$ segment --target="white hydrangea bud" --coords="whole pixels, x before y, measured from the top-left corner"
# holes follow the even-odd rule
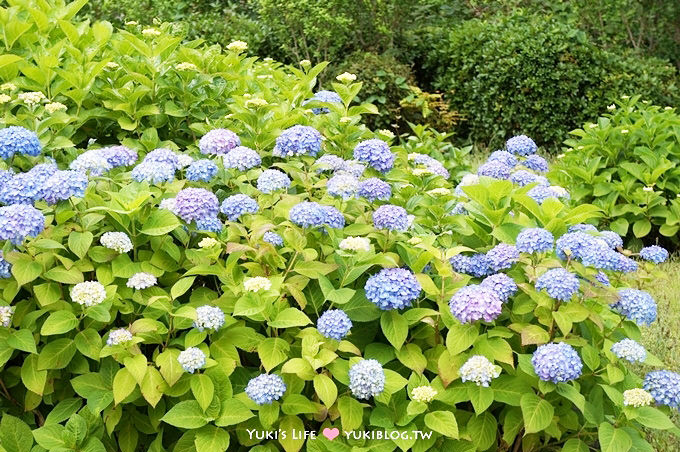
[[[248,46],[246,42],[238,40],[236,40],[227,45],[226,48],[231,51],[237,52],[238,53],[247,50]]]
[[[411,393],[411,399],[418,402],[427,403],[431,402],[436,396],[439,393],[435,389],[428,385],[423,385],[425,386],[420,386],[413,389]]]
[[[127,287],[132,288],[139,290],[145,289],[154,286],[157,282],[157,278],[153,275],[149,273],[143,272],[138,272],[131,276],[126,283]]]
[[[339,245],[340,249],[350,251],[370,251],[370,239],[363,237],[347,237],[341,241]]]
[[[270,280],[265,277],[257,277],[249,278],[244,281],[244,290],[252,292],[258,292],[261,290],[266,291],[270,289],[272,285]]]
[[[343,83],[348,83],[356,80],[357,76],[354,74],[348,72],[344,72],[336,77],[337,80]]]
[[[73,301],[85,307],[89,307],[97,305],[103,302],[106,298],[106,291],[104,286],[97,281],[88,281],[79,283],[74,286],[71,291],[71,297]]]
[[[628,406],[639,407],[650,405],[654,400],[652,395],[648,392],[643,389],[639,388],[635,388],[628,390],[624,391],[623,396],[623,401],[624,405]]]
[[[125,328],[116,329],[111,331],[108,338],[106,342],[108,346],[113,346],[123,344],[132,341],[133,337],[132,333]]]
[[[100,243],[105,247],[116,251],[119,253],[127,253],[133,249],[133,245],[129,237],[125,232],[107,232],[102,235],[100,239]]]
[[[201,248],[211,248],[219,244],[219,242],[215,239],[210,237],[206,237],[199,241],[198,246]]]

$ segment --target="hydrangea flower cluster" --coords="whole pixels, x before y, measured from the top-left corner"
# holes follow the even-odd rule
[[[484,356],[480,355],[472,355],[463,365],[459,370],[459,373],[463,382],[469,381],[473,382],[478,386],[488,387],[493,379],[500,376],[501,370],[500,366],[495,365]]]
[[[201,188],[196,188],[190,187],[179,191],[175,199],[174,213],[187,223],[204,219],[216,217],[218,212],[218,199],[211,191]]]
[[[654,300],[650,294],[641,290],[628,288],[617,291],[619,299],[614,303],[610,305],[612,309],[640,325],[648,325],[656,320],[657,312],[657,306]]]
[[[647,406],[654,402],[654,397],[648,392],[643,389],[639,388],[634,388],[623,392],[623,405],[628,406],[638,407]]]
[[[8,206],[0,207],[0,240],[10,240],[11,243],[17,245],[22,244],[26,237],[36,237],[43,231],[45,224],[45,218],[43,214],[32,206],[24,204],[15,204]]]
[[[289,157],[299,155],[308,155],[313,157],[317,155],[321,149],[321,145],[323,138],[320,132],[313,127],[300,125],[295,125],[285,130],[277,137],[275,146],[273,150],[273,155],[277,157]]]
[[[252,292],[267,291],[271,289],[272,285],[271,281],[265,277],[258,276],[256,277],[249,278],[244,281],[244,290],[248,292]]]
[[[537,146],[533,140],[525,135],[519,135],[511,138],[506,141],[506,147],[507,151],[514,155],[527,156],[533,154],[535,154],[537,150]]]
[[[193,324],[194,327],[200,331],[204,331],[206,329],[216,331],[220,329],[225,324],[225,314],[219,307],[207,305],[196,308],[196,320]]]
[[[281,398],[284,394],[287,388],[285,383],[282,378],[277,375],[271,374],[262,374],[249,381],[245,389],[245,392],[250,399],[258,405],[268,405]]]
[[[665,262],[668,258],[669,254],[667,250],[659,246],[653,245],[654,246],[645,247],[640,250],[640,257],[645,260],[658,264]]]
[[[543,173],[547,172],[549,168],[548,163],[544,158],[538,155],[534,154],[526,157],[521,163],[521,165],[531,170]]]
[[[217,128],[219,129],[214,129],[205,134],[199,141],[199,149],[202,154],[212,155],[223,155],[228,153],[241,144],[240,138],[233,132],[227,129]]]
[[[643,381],[643,388],[651,394],[656,404],[678,409],[680,408],[680,374],[665,370],[648,372]]]
[[[401,309],[410,306],[412,302],[418,298],[422,289],[420,284],[413,273],[407,269],[399,268],[387,268],[372,276],[366,282],[364,287],[366,298],[377,306],[382,310]]]
[[[228,197],[223,201],[220,207],[220,211],[227,216],[229,221],[236,221],[244,214],[256,214],[259,210],[259,206],[256,200],[244,194],[237,194]]]
[[[522,187],[533,183],[537,183],[544,186],[549,186],[547,179],[543,179],[539,176],[526,170],[521,169],[515,171],[510,174],[509,180],[514,184],[518,185]]]
[[[317,159],[315,164],[318,174],[326,171],[334,171],[341,170],[345,164],[345,160],[340,157],[332,154],[325,154]]]
[[[218,172],[218,168],[216,164],[210,160],[206,159],[200,159],[192,162],[186,170],[186,179],[192,181],[197,181],[208,182],[214,178]]]
[[[134,274],[130,277],[126,283],[126,287],[141,290],[157,285],[157,280],[156,276],[146,272],[139,272]]]
[[[353,152],[353,157],[357,160],[368,163],[372,167],[378,171],[385,173],[392,169],[396,155],[392,153],[388,143],[378,139],[371,139],[358,143]]]
[[[0,325],[6,328],[10,327],[15,309],[15,306],[0,306]]]
[[[620,235],[613,231],[608,231],[607,230],[599,232],[598,237],[606,243],[611,249],[615,249],[623,246],[623,241]]]
[[[88,150],[80,154],[70,163],[69,168],[78,171],[83,172],[92,176],[100,176],[106,172],[117,167],[133,165],[138,159],[138,152],[121,145]]]
[[[107,346],[115,346],[125,344],[133,340],[133,336],[131,332],[124,328],[121,328],[110,331],[110,332],[106,342]]]
[[[301,104],[305,105],[312,101],[328,103],[342,103],[342,99],[336,92],[327,90],[322,90],[315,93],[311,99],[307,99]],[[315,107],[311,109],[315,115],[330,113],[330,109],[326,107]]]
[[[540,345],[533,354],[531,361],[535,372],[542,381],[550,381],[554,383],[565,382],[576,379],[581,375],[583,364],[578,354],[572,346],[563,342]]]
[[[377,178],[369,178],[359,182],[357,190],[357,195],[366,199],[370,202],[379,201],[386,201],[390,199],[392,195],[390,184]]]
[[[385,384],[385,374],[381,365],[377,360],[371,359],[364,359],[351,366],[349,370],[349,388],[355,397],[362,400],[366,400],[373,396],[377,396],[383,392]]]
[[[490,161],[498,161],[510,168],[514,168],[518,164],[518,160],[516,156],[507,151],[503,150],[497,150],[492,153],[487,160]]]
[[[148,182],[152,184],[158,184],[171,181],[174,179],[176,169],[172,165],[165,163],[154,163],[150,161],[144,161],[136,166],[133,170],[131,174],[132,179],[138,182]]]
[[[547,271],[540,276],[537,280],[535,286],[537,290],[545,289],[549,296],[558,300],[565,301],[569,300],[578,292],[580,285],[579,279],[572,273],[562,268],[555,268]]]
[[[196,221],[196,226],[197,230],[218,233],[223,229],[224,225],[219,218],[215,217],[208,217]]]
[[[414,387],[411,392],[411,399],[416,402],[427,403],[431,402],[436,397],[438,393],[433,387],[428,385]]]
[[[639,362],[645,362],[647,354],[645,348],[634,340],[626,338],[612,345],[611,350],[618,358],[627,360],[632,363]]]
[[[5,279],[12,277],[11,272],[11,265],[8,261],[4,259],[4,255],[2,251],[0,249],[0,278]]]
[[[243,146],[239,146],[234,148],[229,152],[223,156],[223,164],[225,168],[232,169],[237,169],[240,171],[244,171],[261,165],[261,158],[255,150]]]
[[[45,183],[48,179],[58,171],[56,164],[52,163],[44,163],[34,166],[29,172],[15,174],[10,177],[0,188],[0,202],[4,204],[31,204],[41,199],[42,190]],[[7,177],[7,173],[4,173],[4,177]]]
[[[41,154],[42,148],[40,141],[36,133],[20,126],[10,126],[0,129],[0,158],[5,159],[11,158],[16,153],[35,157]]]
[[[272,193],[281,190],[286,190],[291,185],[291,181],[287,174],[276,169],[267,169],[261,173],[257,180],[257,189],[264,193]]]
[[[193,374],[197,370],[203,368],[206,364],[206,356],[204,352],[200,349],[196,347],[190,347],[185,350],[179,353],[177,360],[183,369],[187,372]]]
[[[481,165],[478,169],[477,174],[480,176],[484,176],[491,177],[497,179],[509,179],[511,172],[511,168],[506,165],[502,162],[498,160],[491,160]]]
[[[515,246],[508,244],[502,243],[497,245],[486,253],[486,257],[492,270],[496,272],[502,270],[511,268],[514,263],[519,259],[519,252]]]
[[[284,242],[282,237],[278,234],[274,232],[270,231],[268,231],[264,233],[263,238],[264,241],[270,244],[278,247],[283,246]]]
[[[107,232],[102,235],[100,239],[100,243],[106,248],[114,250],[119,253],[127,253],[133,249],[133,245],[129,237],[126,233],[122,232]]]
[[[477,285],[469,285],[459,289],[450,300],[449,305],[452,315],[458,319],[462,324],[471,323],[480,320],[487,322],[492,322],[501,314],[503,302],[499,295],[493,290],[487,286]]]
[[[89,307],[97,305],[103,302],[106,298],[107,294],[104,286],[97,281],[88,281],[79,283],[74,286],[71,291],[71,299],[75,302],[85,307]]]
[[[53,205],[63,200],[67,200],[72,197],[81,198],[85,196],[85,191],[88,185],[88,179],[85,173],[70,170],[64,171],[57,171],[48,178],[44,182],[40,188],[39,194],[39,198],[45,200],[49,205]]]
[[[468,198],[467,197],[462,188],[466,186],[478,185],[480,181],[478,176],[475,174],[466,174],[462,179],[460,183],[458,184],[454,190],[454,194],[458,196],[464,197]]]
[[[370,239],[363,237],[347,237],[340,242],[339,247],[340,249],[348,251],[370,251]]]
[[[408,159],[417,165],[423,166],[426,171],[433,174],[441,176],[447,179],[450,177],[449,171],[445,168],[443,164],[437,160],[426,154],[413,153],[408,155]]]
[[[359,181],[355,176],[345,173],[341,173],[335,175],[328,180],[326,187],[329,194],[333,196],[340,197],[345,200],[351,199],[356,195]]]
[[[373,224],[376,229],[382,229],[398,231],[406,231],[409,227],[409,223],[407,211],[402,206],[388,205],[384,205],[377,208],[373,214]]]
[[[519,251],[529,253],[552,251],[554,244],[554,237],[552,233],[542,228],[524,228],[518,235],[516,239],[516,246]]]
[[[462,273],[477,277],[483,277],[492,273],[491,268],[491,264],[485,253],[478,253],[471,256],[460,254],[453,256],[450,260],[451,265],[456,272]]]
[[[495,292],[501,300],[502,302],[506,302],[509,298],[516,293],[518,289],[517,285],[513,279],[504,273],[498,273],[484,278],[480,284],[481,287],[485,287]]]
[[[330,339],[341,340],[349,333],[353,325],[350,319],[344,311],[337,309],[325,311],[318,319],[317,322],[317,329],[320,333],[323,336]]]

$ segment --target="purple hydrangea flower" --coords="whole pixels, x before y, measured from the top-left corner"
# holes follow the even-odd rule
[[[326,186],[328,194],[333,196],[340,197],[346,200],[353,198],[356,194],[359,183],[359,180],[353,175],[345,173],[341,173],[335,175],[328,180]]]
[[[584,223],[581,223],[570,226],[568,229],[568,233],[577,232],[597,232],[597,228],[593,225]]]
[[[366,298],[377,306],[382,310],[401,309],[410,306],[413,301],[417,299],[421,292],[421,288],[420,284],[413,273],[407,269],[399,268],[390,268],[382,270],[368,279],[364,287]]]
[[[71,170],[58,171],[53,174],[43,183],[39,194],[40,198],[44,199],[48,204],[53,205],[62,200],[66,200],[72,197],[76,197],[81,198],[85,196],[85,191],[88,185],[88,179],[85,173]]]
[[[316,159],[315,165],[317,168],[317,172],[319,173],[327,171],[335,171],[341,169],[345,163],[343,159],[335,155],[330,154],[326,154]]]
[[[610,286],[610,282],[608,277],[604,272],[600,271],[596,274],[595,279],[603,285],[608,287]]]
[[[259,206],[256,200],[244,194],[237,194],[227,197],[222,203],[220,209],[221,212],[226,215],[229,221],[237,221],[242,214],[254,214],[258,212]]]
[[[353,152],[353,157],[358,160],[368,163],[372,167],[380,172],[384,173],[392,169],[396,155],[391,152],[389,144],[379,139],[371,139],[358,143]]]
[[[531,188],[526,194],[540,205],[549,198],[554,198],[558,199],[560,196],[551,187],[547,187],[540,185],[538,185]]]
[[[655,321],[657,316],[657,306],[654,300],[650,294],[641,290],[627,288],[618,291],[618,301],[609,306],[616,311],[623,315],[628,319],[633,321],[639,325],[648,325]]]
[[[168,182],[174,179],[176,169],[173,165],[166,163],[159,163],[144,161],[135,167],[131,173],[132,179],[138,182],[146,181],[153,184],[158,184],[164,182]]]
[[[558,300],[567,301],[571,299],[573,295],[578,292],[580,285],[578,278],[573,274],[562,268],[555,268],[547,271],[540,276],[537,280],[535,286],[537,290],[545,289],[549,296]]]
[[[179,191],[175,199],[175,208],[174,212],[187,223],[204,219],[216,217],[218,212],[218,200],[216,196],[208,190],[201,188],[187,188]]]
[[[598,238],[602,239],[610,248],[614,249],[623,246],[623,241],[619,234],[613,231],[606,230],[601,232],[600,231]]]
[[[134,150],[122,145],[116,145],[103,148],[96,150],[108,163],[112,167],[116,167],[133,165],[138,160],[138,153]]]
[[[503,273],[499,273],[488,276],[481,281],[480,286],[490,289],[496,293],[502,302],[506,302],[509,298],[517,292],[518,288],[514,280],[509,276]]]
[[[199,141],[199,149],[202,154],[211,154],[224,155],[241,144],[240,138],[233,132],[227,129],[220,128],[214,129],[205,134]]]
[[[278,247],[283,246],[284,242],[282,237],[278,234],[274,232],[270,231],[268,231],[264,233],[263,237],[263,241],[264,241],[270,244]]]
[[[357,195],[366,199],[370,202],[373,202],[377,200],[385,201],[389,200],[392,194],[390,184],[377,178],[369,178],[360,182],[358,186]]]
[[[525,186],[535,182],[539,182],[538,176],[526,170],[519,170],[512,172],[509,179],[514,184],[521,186]],[[540,185],[545,185],[544,183]]]
[[[343,214],[339,210],[334,207],[330,206],[320,205],[320,209],[323,211],[324,217],[323,224],[328,227],[336,229],[340,229],[344,228],[345,224],[345,219]]]
[[[578,354],[572,346],[563,342],[540,345],[533,354],[531,361],[535,372],[541,380],[556,383],[571,381],[577,378],[581,375],[583,364]]]
[[[373,221],[375,229],[381,229],[401,231],[405,231],[409,228],[409,223],[407,211],[403,207],[392,205],[385,205],[378,207],[373,214]]]
[[[289,218],[292,222],[304,228],[312,227],[313,228],[318,227],[323,225],[325,220],[325,212],[318,203],[314,202],[305,201],[297,204],[290,209]]]
[[[487,322],[492,322],[501,314],[503,302],[501,298],[494,290],[487,286],[475,285],[470,285],[461,288],[456,292],[450,300],[449,305],[452,315],[458,319],[463,324],[475,322],[481,319]]]
[[[635,341],[627,338],[612,344],[611,350],[618,358],[627,360],[632,363],[638,362],[641,363],[646,360],[647,353],[644,347]]]
[[[515,246],[508,244],[502,243],[497,245],[486,253],[486,256],[491,269],[496,272],[502,270],[511,268],[514,263],[519,259],[519,252]]]
[[[563,260],[567,260],[567,252],[573,259],[582,259],[583,257],[590,248],[597,245],[596,238],[588,233],[578,231],[574,232],[568,232],[556,240],[556,253],[559,258]]]
[[[218,233],[224,228],[224,224],[215,216],[210,217],[202,218],[196,221],[196,226],[197,230]]]
[[[172,166],[174,170],[180,169],[183,167],[181,163],[178,154],[171,150],[166,148],[157,148],[148,153],[143,159],[142,163],[146,163],[165,164]]]
[[[186,178],[191,181],[199,181],[208,182],[214,178],[218,172],[218,168],[216,164],[210,160],[206,159],[200,159],[192,162],[186,170]]]
[[[537,146],[533,140],[525,135],[521,135],[510,138],[506,143],[506,150],[512,154],[524,156],[530,155],[536,153],[537,149]]]
[[[321,149],[321,145],[323,137],[315,128],[309,126],[295,125],[285,130],[277,137],[275,146],[273,150],[273,155],[279,157],[287,157],[299,155],[305,155],[316,156]]]
[[[4,259],[4,255],[2,251],[0,251],[0,278],[5,279],[9,278],[12,276],[11,272],[11,268],[12,266],[8,261]]]
[[[341,340],[349,333],[353,325],[351,321],[345,312],[339,309],[333,309],[325,312],[317,319],[317,329],[320,333],[323,336],[330,339]]]

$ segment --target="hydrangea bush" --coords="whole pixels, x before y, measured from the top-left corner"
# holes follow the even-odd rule
[[[641,328],[657,319],[656,304],[642,285],[660,277],[654,266],[668,256],[656,247],[634,256],[609,232],[592,226],[601,213],[594,205],[571,203],[568,187],[551,186],[531,137],[516,137],[489,161],[496,170],[452,178],[459,170],[409,138],[399,143],[362,125],[361,115],[373,111],[371,106],[351,104],[361,87],[348,73],[332,86],[341,101],[321,102],[310,92],[323,65],[298,70],[244,56],[244,43],[230,46],[226,54],[180,44],[163,30],[149,28],[138,35],[117,31],[109,46],[125,49],[116,65],[148,57],[183,58],[201,51],[223,61],[232,96],[219,106],[229,117],[204,117],[191,143],[182,127],[175,142],[169,128],[162,143],[153,132],[119,132],[124,145],[73,147],[86,126],[56,129],[37,105],[9,105],[0,134],[17,121],[26,129],[3,132],[3,186],[15,187],[0,208],[0,414],[0,445],[6,451],[250,451],[447,450],[649,450],[642,427],[677,430],[667,415],[680,404],[680,377],[638,344]],[[105,24],[65,26],[79,4],[54,5],[68,39],[111,31]],[[27,88],[36,74],[25,66],[23,72],[1,71],[4,82]],[[38,13],[11,7],[18,19],[49,28]],[[81,106],[50,90],[69,112]],[[145,90],[141,75],[120,86]],[[321,435],[325,432],[375,431],[373,435]],[[36,149],[32,131],[37,125],[42,146]],[[69,171],[59,184],[50,183],[51,176]],[[175,87],[194,86],[196,79],[185,78]],[[71,144],[53,137],[73,133]],[[73,191],[60,191],[73,180]],[[512,178],[522,170],[522,183]],[[415,430],[428,434],[416,440]]]

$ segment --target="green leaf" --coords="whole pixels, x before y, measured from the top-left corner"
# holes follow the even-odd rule
[[[397,350],[401,348],[408,335],[408,323],[406,319],[394,309],[383,313],[381,316],[380,322],[383,333],[388,340]]]
[[[172,287],[170,292],[173,299],[176,299],[188,291],[192,286],[197,276],[192,276],[190,277],[182,278],[177,281]]]
[[[280,328],[289,328],[299,326],[304,326],[310,324],[311,320],[303,312],[296,308],[286,308],[278,314],[274,320],[269,322],[269,327]]]
[[[114,378],[113,383],[113,391],[114,403],[117,405],[133,392],[137,384],[137,382],[128,369],[123,367],[124,368],[119,369]]]
[[[521,329],[521,337],[522,345],[529,345],[536,344],[538,345],[546,343],[550,340],[550,334],[538,325],[528,325]]]
[[[472,345],[479,335],[478,326],[474,324],[455,324],[450,327],[446,340],[446,346],[451,355],[454,356],[466,350]]]
[[[186,401],[182,401],[172,407],[161,419],[163,421],[176,427],[190,429],[200,428],[207,424],[207,420],[202,410],[197,401],[193,400],[188,400]]]
[[[179,380],[184,373],[184,371],[177,359],[180,353],[180,351],[176,349],[168,348],[156,358],[156,362],[160,368],[160,373],[167,383],[171,387]],[[138,366],[137,375],[137,379],[142,373],[146,373],[146,360],[143,355],[138,355],[141,357],[134,357],[139,361],[136,363],[131,363],[129,364]],[[142,359],[144,361],[143,366],[143,371],[140,367]],[[126,367],[128,366],[128,362],[126,361]]]
[[[626,452],[632,448],[632,441],[629,435],[624,430],[615,428],[607,422],[600,423],[598,430],[598,437],[600,444],[601,452]]]
[[[635,415],[634,419],[643,425],[650,428],[664,430],[673,429],[675,426],[668,416],[657,408],[653,407],[639,407],[634,410]]]
[[[155,209],[151,215],[144,221],[143,228],[139,231],[143,234],[151,236],[159,236],[167,234],[180,226],[180,223],[176,216],[167,210],[161,209]]]
[[[230,399],[222,402],[222,407],[220,416],[215,421],[215,425],[224,427],[238,424],[247,420],[254,416],[252,412],[244,405],[244,403],[237,399]]]
[[[228,450],[230,442],[230,438],[229,434],[226,430],[210,425],[206,425],[195,432],[194,444],[196,448],[196,452],[223,452]]]
[[[74,341],[78,351],[85,356],[95,360],[99,360],[100,353],[102,346],[102,340],[97,331],[91,328],[81,331],[75,336]]]
[[[644,237],[650,233],[652,225],[648,219],[638,219],[633,225],[633,232],[635,236],[639,238]]]
[[[338,399],[338,409],[341,419],[342,430],[347,431],[355,430],[361,426],[363,419],[363,409],[360,403],[355,399],[349,396],[343,396]]]
[[[288,433],[285,435],[279,435],[279,442],[285,451],[286,452],[298,452],[302,447],[305,441],[304,433],[305,431],[305,427],[302,421],[296,416],[285,416],[281,421],[279,425],[279,429]]]
[[[30,353],[37,353],[35,341],[33,334],[30,330],[27,329],[15,330],[6,340],[7,345],[17,350],[24,351]]]
[[[65,444],[62,438],[63,432],[65,431],[65,427],[59,424],[52,424],[50,425],[44,425],[43,427],[33,430],[32,433],[35,440],[40,446],[47,450],[57,450],[61,448],[66,449]]]
[[[432,430],[451,438],[457,439],[459,435],[457,422],[453,413],[449,411],[435,411],[426,414],[424,418],[425,425]]]
[[[22,254],[22,258],[15,260],[12,265],[11,272],[20,287],[34,280],[40,276],[42,272],[42,267],[39,263],[34,261],[29,257]]]
[[[75,266],[67,270],[64,266],[57,266],[45,272],[43,276],[48,279],[65,284],[74,285],[80,283],[84,281],[84,277],[81,271],[79,271]]]
[[[52,313],[43,324],[41,328],[41,335],[45,336],[61,334],[71,331],[79,324],[79,322],[75,315],[69,311],[58,311]]]
[[[69,234],[68,241],[68,245],[70,250],[81,259],[86,255],[93,241],[93,234],[88,231],[83,232],[73,231]]]
[[[526,433],[537,433],[547,428],[552,421],[554,413],[554,409],[550,403],[543,399],[532,393],[524,394],[520,402],[520,406],[524,420],[525,428]]]
[[[268,373],[275,367],[287,359],[290,348],[290,345],[284,340],[280,338],[267,338],[259,343],[257,347],[258,355],[263,366]]]
[[[286,414],[292,415],[301,414],[317,413],[317,406],[303,395],[299,394],[290,394],[284,398],[282,406],[282,411]]]
[[[486,450],[496,441],[497,427],[497,423],[495,417],[487,411],[481,415],[470,418],[467,425],[467,431],[472,441],[479,451]]]
[[[468,396],[472,404],[476,414],[479,414],[483,412],[490,406],[494,399],[494,389],[476,385],[468,386]]]
[[[589,452],[589,448],[588,445],[579,439],[572,438],[567,441],[562,448],[560,452]]]
[[[335,402],[337,398],[337,387],[330,377],[324,374],[318,374],[314,376],[313,383],[315,391],[319,398],[327,407],[331,407]]]
[[[47,370],[38,370],[38,356],[31,354],[25,358],[21,367],[21,379],[25,387],[32,392],[41,396],[43,393],[47,378]]]
[[[11,415],[4,413],[0,421],[0,445],[8,452],[30,452],[33,444],[33,438],[30,427],[20,419]]]
[[[76,347],[74,341],[66,338],[62,338],[48,343],[40,352],[38,360],[38,369],[42,370],[51,369],[62,369],[68,365],[76,352]]]
[[[202,374],[192,375],[190,383],[192,393],[202,410],[205,411],[210,405],[213,399],[215,390],[213,382],[207,375]]]

